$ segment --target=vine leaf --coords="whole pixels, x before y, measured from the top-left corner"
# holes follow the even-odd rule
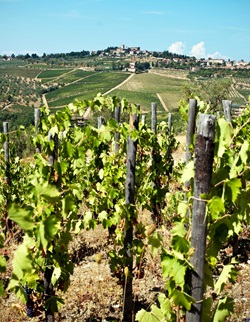
[[[1,256],[0,257],[0,272],[5,272],[6,268],[6,261],[5,257]]]
[[[232,263],[224,266],[222,271],[215,285],[215,292],[217,293],[221,293],[223,290],[226,283],[230,280],[234,280],[237,274],[236,270],[235,269],[233,264]]]
[[[192,160],[185,166],[181,179],[181,183],[183,183],[187,182],[194,177],[194,161]]]
[[[12,262],[13,268],[13,275],[17,277],[16,278],[20,280],[23,278],[24,274],[25,273],[29,273],[31,272],[33,267],[32,264],[32,258],[30,254],[29,253],[27,245],[24,243],[20,245],[15,252],[15,254]]]
[[[12,203],[8,209],[8,215],[9,219],[10,219],[18,224],[24,231],[28,231],[33,229],[34,228],[34,224],[32,220],[33,213],[32,210],[28,210],[21,208],[16,204]]]
[[[210,201],[209,199],[208,206],[209,209],[213,220],[217,220],[218,219],[220,214],[224,214],[225,212],[225,208],[223,200],[219,197],[214,195]]]
[[[165,255],[163,259],[161,265],[162,263],[163,277],[166,278],[172,277],[176,285],[180,287],[183,287],[185,283],[185,277],[186,267],[182,264],[180,262],[177,258],[174,257],[169,255]]]
[[[223,118],[219,118],[221,119],[218,119],[217,123],[219,127],[219,132],[220,132],[218,144],[218,148],[217,155],[218,157],[222,157],[227,147],[230,145],[233,132],[232,128],[229,122],[228,122]]]
[[[156,305],[152,305],[151,308],[151,312],[148,312],[145,310],[144,309],[139,311],[136,315],[135,320],[141,322],[162,322],[166,321],[165,316],[160,308],[159,309]]]
[[[226,297],[223,298],[219,300],[218,304],[217,304],[213,318],[212,322],[220,322],[225,321],[226,317],[227,317],[233,312],[234,302],[232,298],[226,296]]]
[[[171,296],[176,306],[180,305],[186,308],[186,310],[190,310],[191,308],[191,304],[194,303],[195,303],[195,301],[191,296],[184,292],[180,291],[176,289],[171,293]]]
[[[60,193],[56,187],[48,184],[49,183],[44,183],[43,185],[39,184],[36,185],[36,190],[38,195],[42,196],[49,202],[55,202],[60,200]]]
[[[52,285],[55,285],[57,281],[61,275],[61,268],[59,267],[55,267],[53,271],[52,277],[51,279]]]
[[[239,196],[241,185],[242,187],[241,180],[237,178],[235,178],[227,182],[227,186],[231,189],[232,201],[233,202],[235,202],[237,198],[238,194]]]

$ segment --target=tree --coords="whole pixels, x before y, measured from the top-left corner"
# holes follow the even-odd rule
[[[209,113],[215,113],[218,111],[222,110],[221,101],[228,98],[229,90],[233,82],[229,79],[221,79],[219,80],[213,79],[209,80],[199,81],[189,84],[184,87],[184,91],[186,95],[187,99],[197,96],[203,101],[209,104]]]

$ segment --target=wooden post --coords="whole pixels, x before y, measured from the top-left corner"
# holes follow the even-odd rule
[[[232,101],[226,100],[222,100],[223,109],[225,118],[227,122],[231,122],[231,113],[232,105]]]
[[[125,222],[124,235],[124,245],[125,255],[126,264],[129,270],[130,274],[126,279],[126,282],[124,286],[124,300],[123,321],[132,321],[133,309],[133,294],[132,283],[133,255],[131,251],[132,244],[133,240],[133,223],[135,212],[134,205],[135,207],[135,171],[136,161],[137,141],[133,141],[129,136],[127,146],[127,170],[126,177],[125,198],[125,202],[128,207],[129,214],[126,218]],[[138,129],[138,114],[134,114],[130,116],[130,124],[131,130]]]
[[[45,300],[47,300],[54,296],[55,294],[53,288],[52,282],[51,281],[53,270],[52,268],[48,267],[45,269],[44,280]],[[48,322],[54,322],[54,310],[49,307],[45,312],[45,321]]]
[[[169,113],[168,116],[168,136],[169,138],[171,134],[172,124],[172,113]]]
[[[119,150],[120,146],[119,144],[120,136],[120,135],[117,131],[115,134],[115,144],[114,153],[117,154]],[[120,105],[116,107],[115,108],[115,119],[118,124],[120,123],[121,105],[120,107]]]
[[[54,163],[54,161],[58,159],[58,136],[56,133],[53,137],[50,130],[49,132],[48,135],[48,137],[49,141],[54,140],[54,149],[50,155],[48,157],[48,164],[53,167]]]
[[[151,104],[152,119],[151,120],[151,126],[153,133],[157,134],[156,133],[157,123],[157,103],[153,102]]]
[[[98,119],[98,130],[102,125],[104,120],[103,116],[99,116]]]
[[[146,123],[146,115],[144,113],[142,116],[142,124],[145,125]]]
[[[8,126],[8,122],[3,122],[3,133],[6,134],[6,138],[7,137],[4,143],[4,154],[6,164],[8,161],[9,163],[9,142],[8,131],[9,133]]]
[[[190,146],[192,142],[195,131],[195,127],[197,111],[197,100],[195,99],[191,99],[189,100],[188,119],[188,126],[186,136],[186,163],[187,165],[191,157]]]
[[[169,113],[168,118],[168,139],[170,138],[172,126],[172,115],[173,114]],[[167,159],[169,162],[171,154],[171,149],[170,144],[167,149]],[[172,167],[170,168],[166,171],[166,175],[169,175],[172,171]]]
[[[53,271],[53,266],[52,268],[51,263],[48,263],[48,265],[45,270],[44,279],[45,299],[46,301],[55,295],[52,283],[51,284],[51,279]],[[48,157],[48,165],[52,167],[51,174],[51,178],[53,177],[54,171],[53,167],[56,160],[58,160],[58,135],[56,134],[52,135],[51,131],[49,131],[48,136],[49,141],[53,140],[54,142],[54,148],[50,155]],[[53,309],[49,307],[45,312],[45,321],[48,322],[54,322],[54,313]]]
[[[4,143],[4,150],[5,168],[5,172],[6,178],[5,178],[7,183],[10,184],[10,172],[9,174],[10,169],[9,158],[9,136],[8,134],[9,130],[8,126],[8,122],[3,122],[3,132],[6,136],[6,139]]]
[[[186,313],[186,322],[201,322],[202,314],[202,305],[204,289],[204,271],[207,227],[206,222],[206,202],[202,200],[201,194],[208,194],[210,190],[214,152],[214,140],[215,124],[216,116],[205,114],[200,114],[198,121],[198,125],[195,149],[195,156],[194,163],[195,167],[194,186],[194,196],[193,207],[192,222],[191,243],[191,247],[194,248],[194,253],[191,259],[191,263],[194,267],[194,270],[191,274],[190,286],[191,290],[191,295],[197,302],[192,306],[191,311]]]
[[[34,118],[35,132],[37,136],[38,133],[38,126],[40,118],[40,110],[39,108],[35,108],[34,111]],[[42,145],[38,144],[36,146],[36,153],[41,153],[41,146]]]

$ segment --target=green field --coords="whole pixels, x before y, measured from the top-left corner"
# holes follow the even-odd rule
[[[82,75],[80,76],[86,75],[78,81],[46,94],[46,98],[48,102],[49,107],[54,107],[63,106],[73,102],[76,98],[80,100],[86,99],[90,99],[94,97],[99,93],[103,94],[114,87],[118,85],[126,79],[130,75],[125,73],[119,72],[96,72],[94,73],[81,71]]]
[[[176,79],[172,77],[163,76],[158,74],[148,73],[142,74],[135,74],[129,81],[122,85],[119,89],[112,91],[111,95],[116,95],[120,97],[124,97],[132,102],[140,105],[142,110],[149,111],[151,102],[158,102],[159,111],[164,112],[173,111],[177,109],[180,100],[184,98],[184,93],[182,88],[187,81],[180,79]],[[159,95],[163,101],[164,107],[159,99]]]
[[[31,78],[35,78],[41,71],[41,70],[34,68],[21,67],[17,66],[15,67],[11,66],[7,67],[5,65],[4,69],[3,67],[0,67],[0,76],[7,75],[20,77]]]
[[[38,78],[42,78],[40,79],[47,78],[54,78],[62,75],[73,70],[74,69],[48,69],[43,71],[39,74]]]

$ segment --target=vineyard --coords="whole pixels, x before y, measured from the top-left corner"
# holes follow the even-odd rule
[[[247,318],[247,312],[238,312],[239,305],[235,302],[235,315],[232,295],[230,291],[242,262],[247,262],[249,257],[244,257],[240,245],[247,240],[247,227],[249,223],[249,136],[250,113],[248,106],[238,118],[231,120],[229,111],[217,119],[213,115],[203,114],[207,107],[204,102],[193,100],[180,106],[180,111],[187,122],[186,162],[176,162],[173,157],[177,147],[169,114],[168,122],[157,122],[157,104],[151,103],[151,128],[147,124],[138,105],[130,104],[126,99],[98,95],[95,99],[75,102],[51,115],[46,107],[36,111],[32,138],[36,153],[28,162],[17,157],[6,122],[0,139],[3,149],[1,156],[1,223],[0,292],[3,297],[0,303],[1,311],[5,311],[6,321],[27,321],[30,316],[35,321],[140,321],[217,322],[232,318],[234,322]],[[99,118],[98,127],[86,123],[82,126],[77,124],[77,117],[84,117],[88,109],[101,112],[107,110],[114,116],[106,120]],[[22,136],[26,131],[22,128],[16,132]]]

